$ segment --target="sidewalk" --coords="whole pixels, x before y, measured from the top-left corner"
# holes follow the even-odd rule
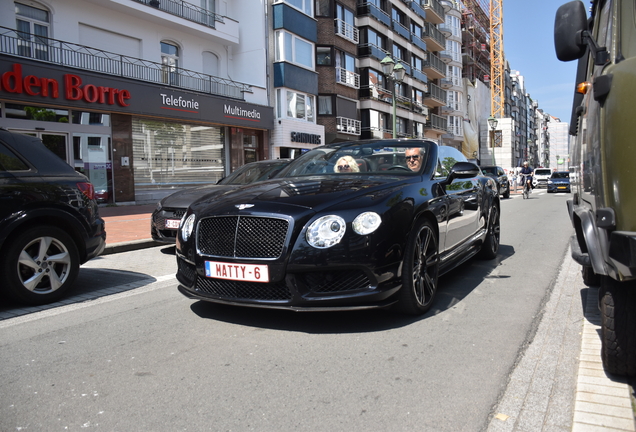
[[[150,205],[138,205],[103,207],[99,207],[99,214],[105,221],[105,226],[107,235],[106,240],[106,247],[102,255],[105,255],[161,245],[163,243],[158,243],[152,240],[150,228],[151,224],[151,215],[157,205],[152,204]]]

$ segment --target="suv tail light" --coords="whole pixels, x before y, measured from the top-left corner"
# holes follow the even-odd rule
[[[95,199],[95,192],[94,187],[91,183],[87,182],[76,183],[78,187],[84,195],[91,200]]]

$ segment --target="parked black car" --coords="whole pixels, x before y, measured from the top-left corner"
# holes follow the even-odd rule
[[[60,300],[71,288],[78,274],[80,265],[104,251],[106,235],[104,221],[99,217],[94,188],[85,175],[79,173],[47,148],[39,139],[0,128],[0,258],[1,291],[17,301],[28,304],[42,304]]]
[[[571,193],[571,187],[569,173],[568,171],[555,171],[547,181],[547,193],[564,192]]]
[[[510,198],[510,184],[509,179],[503,168],[499,166],[484,166],[480,168],[484,174],[493,178],[494,178],[497,183],[499,189],[499,193],[505,198]]]
[[[405,314],[422,314],[431,307],[438,289],[438,277],[478,254],[487,259],[494,259],[498,252],[500,232],[500,202],[494,180],[482,175],[478,166],[470,162],[456,149],[425,140],[369,140],[335,143],[315,148],[296,159],[273,179],[210,195],[191,204],[180,226],[176,244],[179,290],[187,297],[226,304],[298,310],[342,310],[394,306]]]
[[[246,164],[236,170],[228,176],[220,180],[215,184],[182,189],[160,200],[151,217],[151,235],[154,241],[169,244],[174,244],[180,221],[190,204],[196,200],[203,197],[212,192],[228,191],[239,186],[271,178],[283,169],[293,159],[277,159],[273,160],[265,160]]]

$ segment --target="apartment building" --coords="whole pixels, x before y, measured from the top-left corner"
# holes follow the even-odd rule
[[[245,0],[226,1],[204,0],[196,5],[178,0],[51,0],[45,2],[17,0],[0,2],[0,126],[42,138],[45,144],[77,170],[86,174],[94,184],[102,202],[153,202],[177,188],[215,182],[246,162],[270,157],[269,137],[274,125],[274,113],[269,100],[267,73],[266,9],[264,3]]]
[[[569,156],[570,146],[569,123],[563,122],[558,118],[551,116],[548,125],[548,129],[550,140],[550,147],[549,164],[547,167],[560,171],[569,171],[569,166],[570,160]]]
[[[447,129],[447,120],[439,109],[447,104],[447,95],[439,81],[446,76],[446,66],[440,58],[440,52],[446,49],[445,35],[437,27],[445,22],[444,6],[436,0],[396,1],[317,0],[316,18],[318,27],[318,37],[316,47],[316,70],[318,74],[318,124],[324,126],[325,142],[331,142],[360,139],[401,137],[428,138],[440,142]],[[392,70],[396,65],[405,75],[394,74]],[[382,66],[389,61],[388,68]]]
[[[465,107],[465,93],[463,79],[462,36],[462,16],[459,1],[443,0],[440,2],[444,8],[446,15],[444,24],[440,24],[439,28],[446,37],[446,49],[440,53],[440,58],[446,65],[446,77],[441,79],[441,87],[447,91],[447,104],[441,108],[441,113],[447,116],[447,131],[442,137],[442,143],[462,151],[469,158],[476,158],[473,154],[464,148],[464,119],[467,115]]]
[[[268,83],[272,93],[272,103],[274,107],[275,123],[271,135],[271,158],[294,157],[307,150],[325,142],[324,127],[317,122],[318,82],[317,62],[318,22],[315,17],[314,0],[275,0],[268,11],[269,51],[268,63],[271,67],[268,78]]]

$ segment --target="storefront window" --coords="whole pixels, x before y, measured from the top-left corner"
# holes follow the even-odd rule
[[[72,123],[75,124],[91,125],[98,126],[110,126],[110,114],[104,113],[77,111],[74,110],[72,114]]]
[[[42,106],[34,106],[10,103],[4,103],[5,111],[5,117],[10,118],[27,120],[48,121],[50,122],[69,123],[69,111],[65,109],[61,109]]]
[[[200,184],[208,184],[215,183],[225,175],[224,133],[221,127],[191,125],[166,121],[137,118],[133,118],[133,161],[135,184],[135,188],[137,192],[147,189],[173,189],[177,187],[185,187]]]

